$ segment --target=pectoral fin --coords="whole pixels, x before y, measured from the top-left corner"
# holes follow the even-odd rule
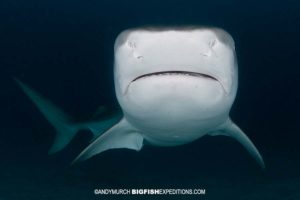
[[[220,130],[210,133],[209,135],[213,136],[220,135],[224,135],[229,136],[236,139],[238,141],[245,147],[250,154],[257,162],[260,166],[261,168],[265,169],[265,165],[262,157],[259,152],[255,146],[242,130],[235,124],[230,120],[228,120],[221,128]]]
[[[141,135],[131,128],[131,127],[125,119],[122,119],[121,121],[106,132],[93,141],[89,146],[82,151],[72,163],[72,164],[78,161],[80,161],[85,160],[95,155],[110,149],[125,148],[139,151],[142,148],[143,144],[143,139],[142,135]]]

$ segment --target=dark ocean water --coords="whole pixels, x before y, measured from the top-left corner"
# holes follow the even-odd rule
[[[117,199],[121,198],[134,199],[174,199],[285,200],[300,200],[300,151],[299,146],[300,136],[300,96],[299,92],[300,76],[299,52],[300,40],[300,4],[297,0],[273,1],[216,1],[187,0],[119,1],[100,0],[96,1],[38,0],[5,0],[0,2],[0,124],[0,200],[38,200]],[[221,27],[229,32],[235,40],[239,66],[239,87],[237,97],[231,112],[232,119],[240,126],[256,145],[264,157],[267,166],[265,172],[260,169],[240,144],[227,137],[205,137],[188,145],[169,148],[159,148],[147,146],[139,152],[127,150],[118,150],[108,151],[80,164],[71,166],[70,163],[89,142],[92,135],[88,132],[81,132],[64,151],[50,157],[47,152],[54,139],[55,131],[14,82],[12,77],[17,77],[34,88],[78,120],[85,119],[92,115],[99,105],[105,105],[113,110],[117,105],[114,92],[113,77],[113,45],[116,37],[123,29],[146,25],[189,25],[191,24]],[[97,188],[205,188],[207,195],[177,196],[97,196],[92,192]]]

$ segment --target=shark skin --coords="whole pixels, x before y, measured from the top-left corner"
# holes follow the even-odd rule
[[[266,168],[263,159],[256,147],[241,129],[233,123],[229,116],[230,110],[236,96],[238,83],[238,69],[234,41],[230,35],[224,30],[217,28],[193,27],[184,27],[174,28],[140,28],[125,30],[117,38],[115,44],[114,76],[116,96],[124,114],[123,119],[109,130],[94,141],[76,158],[74,162],[87,159],[108,149],[121,148],[126,148],[140,151],[145,141],[150,145],[163,146],[174,146],[186,144],[207,135],[213,136],[220,135],[225,135],[233,138],[240,142],[257,162],[261,168]]]
[[[126,30],[119,34],[115,42],[114,51],[114,79],[116,96],[123,113],[122,119],[117,121],[113,117],[105,128],[91,130],[96,133],[95,138],[76,158],[73,163],[84,160],[109,149],[125,148],[140,151],[145,144],[157,146],[174,146],[187,144],[207,135],[212,136],[225,135],[233,138],[240,142],[261,167],[266,168],[263,159],[256,147],[246,135],[229,117],[229,113],[236,96],[238,84],[238,67],[234,41],[230,34],[220,28],[200,27],[160,27],[138,28]],[[55,112],[60,118],[47,117],[50,108],[45,110],[46,105],[38,105],[47,100],[37,99],[31,89],[21,82],[16,80],[23,90],[34,102],[59,133],[63,134],[65,126],[62,128],[60,124],[67,124],[67,117],[59,112]],[[65,138],[65,142],[60,142],[60,137],[56,141],[60,146],[54,148],[55,152],[64,148],[73,136]],[[83,128],[90,128],[85,124],[80,126],[76,125],[71,134]],[[102,121],[96,122],[101,127]]]

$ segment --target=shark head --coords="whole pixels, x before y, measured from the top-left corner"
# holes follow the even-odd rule
[[[116,95],[125,116],[132,124],[144,129],[148,127],[153,130],[162,131],[170,131],[171,128],[176,129],[179,123],[183,127],[186,125],[185,131],[189,127],[193,128],[202,122],[210,122],[218,123],[228,117],[229,112],[236,95],[237,87],[237,65],[234,42],[231,36],[223,30],[218,28],[188,27],[181,28],[152,28],[130,29],[123,32],[116,38],[115,47],[114,75]]]

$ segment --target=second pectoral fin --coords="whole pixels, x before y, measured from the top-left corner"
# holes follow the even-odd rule
[[[208,134],[212,136],[222,135],[229,136],[235,139],[241,143],[247,150],[250,154],[257,162],[260,166],[260,167],[264,169],[265,167],[265,165],[263,159],[261,155],[255,146],[252,142],[242,130],[235,124],[229,119],[220,129],[210,133]]]
[[[78,161],[86,160],[87,159],[95,155],[107,150],[112,149],[125,148],[139,151],[142,148],[143,144],[143,136],[141,135],[136,131],[132,129],[125,119],[122,119],[119,123],[114,126],[103,134],[97,138],[87,147],[81,152],[73,162],[74,163]]]

